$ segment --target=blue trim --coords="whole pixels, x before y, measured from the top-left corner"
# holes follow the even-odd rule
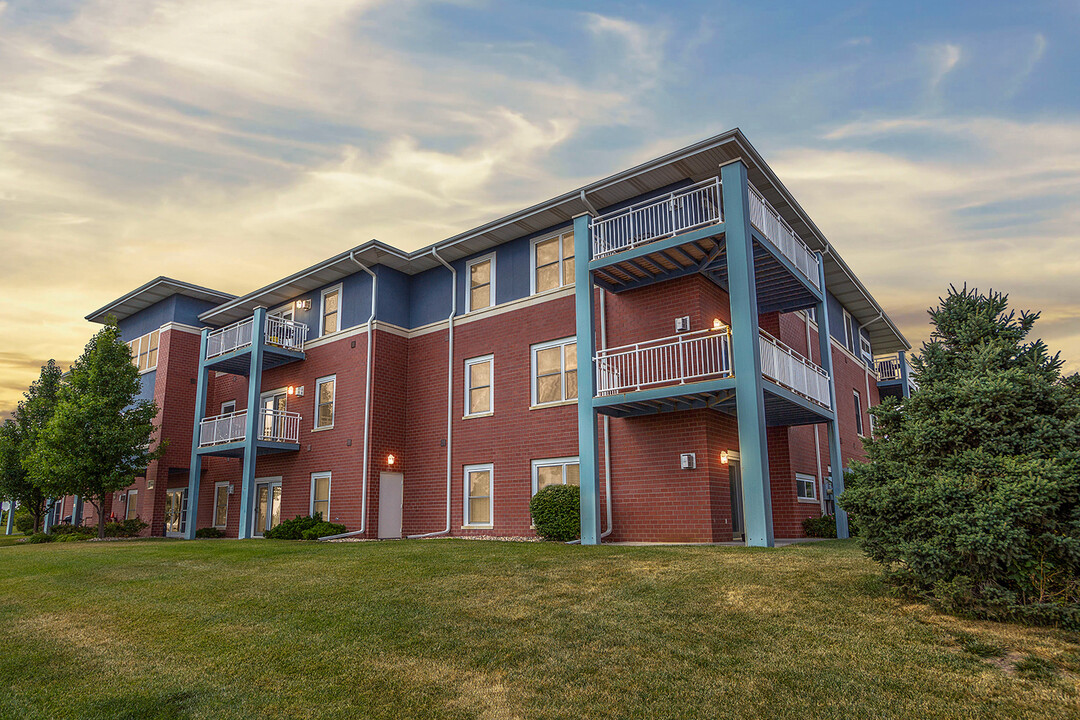
[[[734,389],[738,386],[734,377],[726,377],[717,379],[698,382],[674,385],[614,395],[607,395],[594,398],[593,403],[594,408],[640,402],[647,402],[693,394],[715,392]]]
[[[790,403],[794,404],[822,417],[824,422],[835,418],[834,413],[809,400],[794,392],[767,379],[763,379],[763,385],[765,390],[774,395]]]
[[[265,307],[258,307],[254,309],[250,366],[248,378],[248,389],[247,410],[240,505],[240,522],[238,533],[239,539],[248,539],[251,535],[251,525],[252,495],[257,462],[256,441],[259,416],[262,378],[262,362],[265,349],[265,319],[267,311]]]
[[[721,175],[725,217],[729,292],[732,325],[732,352],[736,383],[736,402],[742,474],[746,544],[752,546],[774,547],[774,542],[763,382],[761,371],[759,339],[759,322],[752,234],[749,216],[747,167],[741,160],[721,166]]]
[[[595,377],[594,365],[595,349],[594,323],[595,305],[591,268],[591,235],[588,214],[574,218],[575,266],[575,299],[578,367],[578,430],[580,489],[581,545],[596,545],[600,543],[600,507],[597,421],[593,405]]]
[[[834,413],[834,418],[826,423],[829,440],[829,448],[834,504],[838,538],[849,538],[849,528],[847,515],[836,501],[844,490],[843,468],[840,436],[838,424],[836,419],[837,407],[835,384],[832,365],[830,321],[828,294],[826,290],[823,258],[818,252],[819,270],[819,279],[825,300],[819,303],[816,310],[818,322],[819,347],[822,369],[829,373],[830,404]]]
[[[665,250],[719,235],[725,233],[725,223],[721,222],[701,228],[626,250],[595,260],[589,260],[588,270],[597,270],[617,263],[631,260],[660,251]],[[575,238],[577,237],[577,228],[575,224]],[[577,243],[575,239],[575,253],[577,251]]]
[[[759,243],[775,260],[781,264],[790,275],[803,285],[808,292],[819,302],[823,297],[822,292],[817,288],[794,266],[790,260],[779,251],[770,240],[764,237],[765,236],[751,226],[751,232],[757,239]]]
[[[6,520],[6,526],[5,535],[12,535],[14,530],[13,519],[16,502],[14,499],[8,499],[8,514]]]
[[[200,432],[201,422],[205,415],[207,399],[207,389],[209,377],[209,369],[206,365],[204,360],[208,343],[209,328],[204,328],[201,333],[199,357],[197,387],[191,457],[189,465],[188,506],[188,514],[186,526],[186,539],[195,539],[199,489],[199,481],[201,473],[201,456],[198,451],[200,439]]]
[[[898,360],[900,365],[902,397],[905,399],[910,397],[911,388],[910,384],[909,373],[905,350],[898,353]]]

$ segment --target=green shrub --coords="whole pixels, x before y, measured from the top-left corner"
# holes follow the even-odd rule
[[[34,544],[53,542],[55,538],[47,533],[41,532],[32,534],[28,537],[27,542]]]
[[[545,539],[565,542],[576,539],[580,536],[580,490],[578,486],[557,484],[545,487],[534,495],[529,506],[534,525],[538,534]]]
[[[215,527],[204,527],[196,530],[195,537],[198,539],[225,538],[225,534],[223,531]]]
[[[24,534],[33,532],[34,521],[31,513],[20,507],[16,509],[14,519],[14,525],[17,531]]]
[[[82,526],[76,526],[69,523],[62,523],[60,524],[54,525],[49,529],[49,533],[56,536],[78,533],[85,533],[86,528]]]
[[[344,525],[327,522],[320,522],[320,523],[302,532],[302,540],[317,540],[322,537],[345,533],[346,529]]]
[[[829,515],[807,518],[803,522],[803,528],[807,537],[816,538],[835,538],[837,537],[835,516]]]
[[[149,526],[148,524],[136,518],[122,521],[106,523],[104,531],[105,537],[121,537],[126,538],[137,537],[142,530]]]
[[[80,532],[67,533],[54,536],[55,542],[75,542],[88,540],[96,537],[96,531],[83,528],[79,528]]]
[[[265,532],[264,537],[270,539],[297,540],[302,540],[304,531],[309,530],[322,523],[322,517],[321,513],[317,513],[313,516],[297,516],[293,519],[284,521],[275,527]]]

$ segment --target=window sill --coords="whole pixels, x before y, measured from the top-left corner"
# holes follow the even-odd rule
[[[463,530],[480,529],[489,530],[493,529],[493,524],[465,524],[459,528]]]
[[[549,295],[574,287],[573,282],[549,289],[540,291],[534,291],[531,293],[531,297],[537,297]]]
[[[798,497],[797,500],[800,503],[819,505],[819,501],[815,498],[806,498]]]
[[[529,410],[536,410],[555,407],[559,407],[578,404],[578,399],[573,399],[571,400],[567,400],[555,402],[539,404],[534,404],[530,406]]]
[[[334,425],[329,425],[331,426],[319,427],[313,428],[310,432],[314,433],[317,432],[321,432],[330,430],[334,429]]]
[[[493,410],[488,412],[478,413],[464,415],[461,419],[465,420],[477,418],[490,417],[494,415]]]

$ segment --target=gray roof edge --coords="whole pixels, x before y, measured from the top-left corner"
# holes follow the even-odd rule
[[[224,292],[163,276],[159,276],[153,279],[85,316],[85,319],[91,322],[104,322],[105,318],[115,309],[123,304],[136,298],[147,291],[160,285],[169,285],[177,291],[171,294],[179,294],[209,301],[218,300],[230,300],[236,297],[232,294]]]

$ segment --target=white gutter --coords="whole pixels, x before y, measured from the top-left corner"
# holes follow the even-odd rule
[[[368,267],[355,258],[355,250],[349,252],[349,258],[371,277],[372,281],[370,312],[369,317],[366,323],[367,343],[364,424],[363,457],[361,511],[361,521],[360,530],[318,538],[320,540],[328,540],[355,536],[365,533],[367,515],[366,506],[369,471],[372,384],[373,366],[373,325],[376,313],[377,285],[377,275]],[[323,520],[329,522],[328,518]]]
[[[431,248],[431,255],[451,272],[451,310],[447,319],[448,327],[447,413],[446,464],[446,526],[444,530],[408,536],[410,540],[448,534],[451,530],[452,453],[453,391],[454,351],[454,321],[457,305],[457,286],[456,282],[457,274],[456,270],[439,255],[436,248]]]

